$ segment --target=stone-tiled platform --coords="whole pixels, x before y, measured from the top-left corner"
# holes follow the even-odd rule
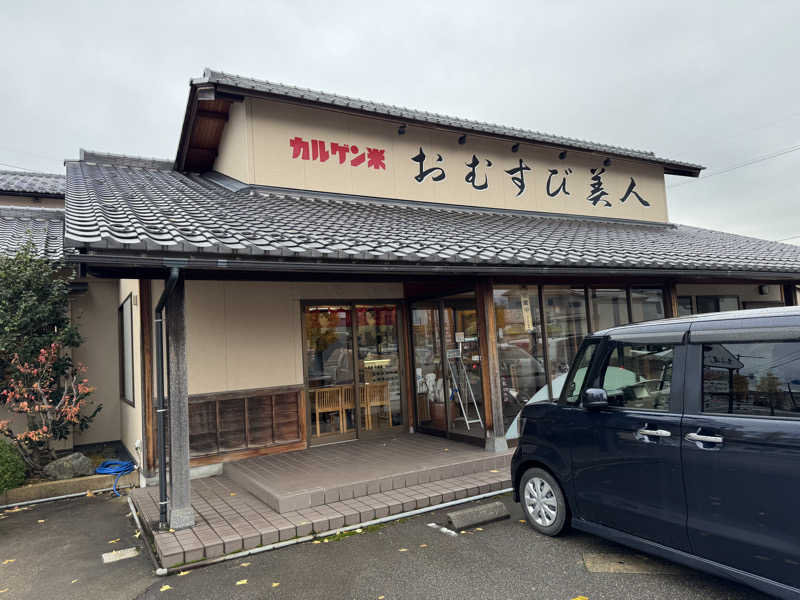
[[[425,483],[505,467],[512,453],[489,454],[480,447],[422,434],[393,433],[374,438],[316,447],[303,451],[271,456],[257,457],[226,464],[223,470],[226,476],[267,504],[278,513],[284,513]]]
[[[195,513],[195,527],[174,532],[154,531],[153,538],[159,559],[164,568],[202,560],[308,535],[322,533],[392,515],[505,488],[510,485],[510,453],[492,454],[444,440],[434,440],[441,443],[439,451],[451,458],[449,462],[430,457],[433,463],[396,462],[402,469],[368,481],[379,481],[378,487],[367,485],[366,493],[346,498],[330,498],[330,502],[279,513],[227,475],[230,462],[222,475],[192,481],[192,503]],[[151,529],[158,520],[157,487],[134,489],[131,494],[145,526]],[[351,457],[351,463],[341,463],[331,466],[340,476],[359,464],[356,455]],[[478,457],[485,459],[483,471],[472,470]],[[293,454],[319,453],[314,450],[333,450],[335,445],[299,452]],[[414,436],[414,442],[421,438],[423,446],[428,436]],[[355,487],[353,483],[336,486],[338,490],[348,485]],[[365,447],[367,456],[374,450]],[[459,463],[455,456],[467,459]],[[379,488],[382,480],[386,489]],[[357,447],[361,442],[347,445]]]

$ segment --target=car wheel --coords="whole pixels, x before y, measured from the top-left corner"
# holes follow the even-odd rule
[[[525,472],[520,482],[519,495],[523,510],[529,524],[540,533],[550,536],[556,536],[566,529],[568,509],[563,492],[559,484],[551,474],[541,468],[531,468]]]

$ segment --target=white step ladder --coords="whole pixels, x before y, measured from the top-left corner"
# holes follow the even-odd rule
[[[483,423],[473,390],[468,377],[468,373],[462,357],[460,341],[457,350],[447,350],[447,357],[450,379],[450,400],[457,399],[462,416],[455,419],[457,421],[463,420],[468,432],[470,429],[470,425],[478,422],[483,430]],[[470,405],[475,409],[476,418],[470,418],[468,412]],[[466,402],[462,390],[468,392]]]

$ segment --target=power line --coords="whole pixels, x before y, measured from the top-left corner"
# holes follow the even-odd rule
[[[6,163],[0,161],[0,165],[11,168],[18,169],[26,171],[33,171],[35,170],[31,169]]]
[[[766,155],[751,159],[705,176],[700,178],[668,186],[668,189],[671,189],[699,181],[703,181],[709,178],[743,168],[751,165],[766,161],[800,150],[800,144],[794,146]]]

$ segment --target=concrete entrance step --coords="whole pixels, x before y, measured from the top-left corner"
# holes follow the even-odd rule
[[[398,457],[396,464],[389,465],[379,474],[375,472],[375,467],[366,460],[331,466],[336,470],[335,477],[317,478],[302,470],[302,464],[297,464],[297,472],[289,475],[265,473],[258,462],[248,460],[226,463],[223,475],[264,502],[271,508],[281,514],[369,496],[414,486],[494,470],[508,472],[512,452],[493,454],[471,451],[469,455],[453,453],[452,460],[443,460],[441,452],[431,464],[418,464]],[[292,478],[294,485],[284,483]]]
[[[225,475],[192,481],[192,505],[195,511],[195,527],[173,532],[153,530],[153,524],[158,522],[157,488],[139,488],[132,491],[131,495],[145,527],[149,527],[159,560],[164,567],[168,568],[199,560],[210,559],[315,533],[323,533],[385,517],[510,487],[509,469],[494,469],[412,485],[283,513],[277,512]]]

